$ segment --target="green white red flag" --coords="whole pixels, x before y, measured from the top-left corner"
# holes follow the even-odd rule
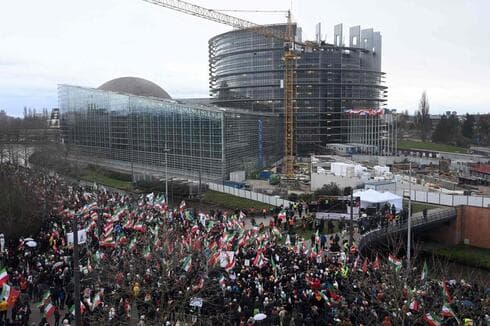
[[[8,281],[9,277],[9,276],[5,267],[2,267],[0,270],[0,285],[2,285]]]

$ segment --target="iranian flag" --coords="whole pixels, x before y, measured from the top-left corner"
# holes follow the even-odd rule
[[[226,253],[228,263],[227,261],[227,263],[225,267],[224,267],[226,271],[232,270],[235,266],[236,261],[235,260],[234,256],[229,255],[231,254]]]
[[[395,270],[398,271],[401,269],[402,265],[402,264],[401,260],[397,258],[393,255],[390,254],[388,258],[389,262],[395,266]]]
[[[446,280],[444,278],[443,283],[443,291],[444,301],[450,304],[452,302],[452,298],[448,287],[447,284]]]
[[[263,255],[260,251],[258,251],[256,256],[254,260],[253,261],[253,265],[260,268],[264,265],[265,261],[265,259]]]
[[[453,311],[449,305],[450,304],[444,303],[443,307],[442,308],[441,315],[445,317],[454,317],[455,315]]]
[[[283,209],[278,215],[278,219],[282,221],[282,220],[286,219],[286,213]]]
[[[151,259],[152,255],[150,246],[147,246],[145,250],[144,249],[143,257],[148,260]]]
[[[86,306],[81,302],[80,303],[80,311],[82,315],[86,310]],[[69,308],[70,315],[71,313],[74,317],[75,315],[75,305],[74,305]]]
[[[133,225],[131,216],[128,216],[127,220],[125,224],[123,226],[124,229],[132,229],[133,227]]]
[[[409,307],[409,309],[413,311],[418,312],[420,308],[420,306],[419,302],[415,299],[413,299],[410,304]]]
[[[93,303],[91,308],[92,312],[98,305],[102,304],[102,300],[99,293],[97,293],[94,298],[93,301]]]
[[[362,266],[362,272],[365,273],[368,271],[368,258],[366,257]]]
[[[208,265],[210,266],[214,266],[218,261],[220,256],[220,252],[219,251],[217,252],[212,255],[211,256],[208,261]]]
[[[186,206],[186,204],[184,200],[182,200],[179,206],[179,211],[182,212],[185,210]]]
[[[190,255],[184,259],[182,267],[183,268],[185,272],[189,272],[191,270],[192,266],[192,258]]]
[[[204,278],[201,277],[197,283],[192,286],[192,290],[195,292],[196,292],[203,288],[204,286]]]
[[[111,235],[107,237],[100,241],[100,246],[103,247],[115,247],[116,245],[116,243],[112,235]]]
[[[424,261],[423,269],[422,272],[421,276],[421,280],[425,280],[428,279],[428,267],[426,261]]]
[[[140,232],[144,232],[145,231],[145,227],[141,219],[138,219],[135,224],[134,223],[133,229]]]
[[[2,267],[0,270],[0,285],[2,285],[8,281],[9,277],[9,276],[5,267]]]
[[[225,232],[227,233],[223,234],[222,241],[224,243],[228,242],[232,240],[234,236],[234,233],[232,232]]]
[[[56,309],[56,308],[52,303],[48,303],[45,307],[44,310],[44,316],[49,319]]]
[[[377,254],[374,263],[373,261],[372,267],[374,270],[378,270],[379,269],[381,264],[380,265],[380,260],[378,255]]]
[[[281,239],[282,239],[282,234],[280,230],[275,226],[274,226],[272,230],[273,235],[278,238]]]
[[[429,326],[440,326],[441,324],[440,319],[439,321],[438,317],[431,313],[427,313],[427,314],[423,316],[423,320],[426,321]]]
[[[50,291],[45,291],[43,295],[40,302],[36,303],[36,307],[40,308],[44,306],[48,301],[50,298]]]
[[[137,243],[137,242],[136,238],[132,238],[129,244],[129,248],[132,252],[133,251],[136,249]]]

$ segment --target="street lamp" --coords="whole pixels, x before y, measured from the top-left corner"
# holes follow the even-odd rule
[[[410,161],[409,163],[409,190],[408,211],[408,221],[407,242],[407,269],[408,273],[410,271],[411,253],[411,214],[411,193],[412,173],[412,166]]]

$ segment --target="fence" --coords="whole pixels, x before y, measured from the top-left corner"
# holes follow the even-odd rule
[[[463,205],[481,207],[490,207],[490,197],[478,196],[454,195],[437,192],[431,192],[415,190],[412,190],[410,196],[413,201],[421,202],[440,205],[455,207],[456,206]],[[408,196],[408,190],[401,189],[396,191],[397,194],[401,196],[405,195]]]
[[[257,201],[268,204],[274,206],[279,206],[283,205],[285,207],[289,207],[291,202],[287,200],[273,196],[268,195],[236,188],[222,185],[223,184],[208,183],[210,191],[211,190],[229,194],[243,198]]]

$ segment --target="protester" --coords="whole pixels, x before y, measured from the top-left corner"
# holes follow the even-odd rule
[[[490,290],[471,282],[430,278],[428,268],[407,277],[401,260],[394,255],[387,257],[362,257],[355,247],[344,243],[338,233],[327,237],[321,234],[322,226],[307,240],[294,231],[302,225],[294,222],[309,212],[306,204],[272,211],[278,222],[246,223],[246,212],[238,210],[230,213],[225,211],[199,212],[186,206],[184,201],[176,208],[170,210],[163,194],[134,195],[70,185],[57,176],[47,178],[51,195],[58,205],[43,222],[40,233],[32,237],[38,247],[28,248],[23,239],[9,242],[5,264],[8,280],[4,280],[0,308],[0,317],[5,325],[7,308],[16,309],[11,319],[21,325],[29,325],[30,307],[39,310],[42,317],[38,325],[46,325],[48,320],[67,325],[73,322],[75,303],[80,302],[83,325],[117,325],[133,323],[139,325],[174,325],[202,321],[207,324],[246,325],[421,325],[442,322],[446,325],[456,325],[468,319],[477,324],[483,324],[490,308]],[[66,238],[75,225],[81,230],[80,259],[81,272],[80,297],[74,298],[73,244]],[[8,287],[20,292],[14,299],[3,290]],[[29,179],[29,171],[23,176]]]

